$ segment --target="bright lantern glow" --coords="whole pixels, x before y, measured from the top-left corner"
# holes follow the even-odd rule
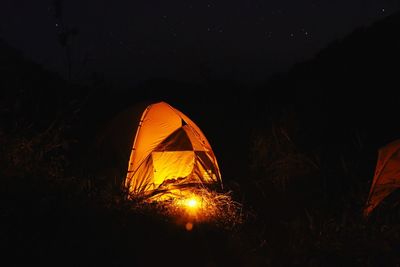
[[[190,198],[192,199],[188,199],[185,204],[187,204],[185,205],[191,208],[196,208],[198,205],[198,203],[196,199],[194,198]]]
[[[188,231],[198,222],[211,221],[225,215],[219,213],[223,210],[218,206],[220,205],[224,207],[230,204],[230,200],[227,196],[214,193],[205,189],[187,188],[182,189],[171,189],[168,193],[157,195],[151,201],[157,202],[163,205],[167,208],[169,214],[175,216],[183,225]],[[184,224],[189,223],[187,226]]]
[[[201,204],[201,200],[198,196],[192,195],[191,197],[187,198],[182,201],[182,206],[185,208],[186,212],[193,216],[194,215],[201,211],[202,206]]]

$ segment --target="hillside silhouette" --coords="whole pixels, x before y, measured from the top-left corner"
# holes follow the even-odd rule
[[[399,127],[393,123],[399,101],[395,96],[399,78],[397,74],[397,66],[400,60],[399,46],[400,42],[400,34],[398,30],[400,23],[400,14],[397,13],[373,24],[368,27],[359,28],[347,36],[330,44],[311,60],[297,64],[289,72],[278,75],[271,79],[267,87],[272,95],[271,99],[280,99],[285,103],[291,103],[299,109],[309,110],[309,115],[315,110],[319,110],[310,116],[313,117],[318,113],[325,115],[328,121],[330,117],[339,120],[347,126],[361,128],[379,135],[384,139],[377,143],[381,145],[397,137]]]

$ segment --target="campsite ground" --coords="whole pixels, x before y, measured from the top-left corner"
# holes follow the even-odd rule
[[[369,28],[360,30],[322,51],[314,60],[297,65],[288,73],[277,75],[264,85],[253,87],[227,81],[209,81],[205,84],[190,84],[159,80],[146,83],[130,90],[118,90],[103,80],[95,79],[92,84],[84,86],[66,81],[27,60],[5,44],[0,43],[2,61],[0,110],[2,122],[0,126],[1,223],[0,238],[2,252],[9,265],[71,265],[152,266],[167,265],[224,266],[398,266],[400,262],[399,192],[395,192],[366,221],[362,216],[362,209],[366,199],[376,163],[377,149],[400,136],[398,117],[399,98],[394,97],[392,89],[399,85],[396,66],[400,59],[398,34],[399,16],[393,16]],[[134,211],[121,197],[121,192],[115,177],[100,175],[108,171],[89,154],[97,133],[114,115],[135,103],[159,100],[169,102],[189,115],[205,132],[220,163],[225,189],[233,191],[233,198],[243,205],[244,222],[231,228],[204,223],[195,225],[192,231],[186,231],[183,226],[152,213]]]

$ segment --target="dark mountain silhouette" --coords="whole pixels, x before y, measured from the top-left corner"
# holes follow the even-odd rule
[[[38,130],[49,126],[49,124],[61,116],[69,107],[73,101],[80,92],[77,87],[70,83],[68,83],[57,74],[46,69],[24,56],[23,53],[11,47],[4,41],[0,39],[0,101],[3,113],[2,114],[5,123],[12,124],[22,118],[28,124],[32,124],[29,128]]]
[[[318,160],[327,173],[323,173],[324,181],[313,181],[306,185],[311,193],[310,187],[318,187],[333,197],[332,201],[337,203],[337,195],[340,191],[344,193],[360,187],[360,183],[367,185],[372,177],[378,148],[400,137],[400,125],[396,123],[400,101],[396,91],[400,84],[398,69],[400,58],[400,12],[366,27],[360,28],[342,39],[334,42],[318,53],[313,59],[297,64],[288,72],[275,75],[266,85],[259,89],[255,98],[261,118],[269,118],[266,124],[267,134],[271,134],[271,124],[284,132],[302,153],[310,155],[317,155]],[[350,173],[357,176],[356,180],[346,176]]]
[[[267,89],[272,95],[273,102],[281,104],[293,104],[297,110],[306,112],[303,116],[317,117],[316,123],[328,124],[337,123],[353,128],[357,127],[373,132],[382,139],[377,145],[383,144],[399,136],[399,126],[394,123],[400,100],[396,95],[400,81],[398,72],[400,61],[400,14],[397,13],[367,27],[359,28],[349,35],[332,43],[326,48],[319,52],[314,59],[296,65],[287,73],[277,75],[267,84]]]

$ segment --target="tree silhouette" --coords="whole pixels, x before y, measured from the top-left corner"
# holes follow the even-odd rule
[[[57,37],[58,43],[64,48],[67,68],[67,77],[70,81],[72,77],[72,43],[73,37],[77,36],[79,32],[77,28],[66,25],[65,21],[63,5],[63,0],[53,0],[54,13],[55,21],[56,19]]]

